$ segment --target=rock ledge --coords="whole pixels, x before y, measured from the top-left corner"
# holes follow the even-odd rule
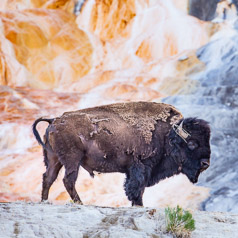
[[[128,237],[132,238],[149,237],[172,237],[172,235],[165,233],[165,217],[163,209],[158,209],[139,207],[110,208],[108,207],[82,206],[73,204],[63,205],[55,205],[43,203],[30,203],[19,202],[15,203],[0,203],[0,238],[15,237],[22,237],[26,238],[31,237],[65,237],[63,238],[72,237],[83,238],[92,237],[97,238],[118,237]],[[192,233],[192,237],[213,237],[232,238],[236,237],[238,229],[238,214],[194,211],[193,215],[196,222],[196,230]]]

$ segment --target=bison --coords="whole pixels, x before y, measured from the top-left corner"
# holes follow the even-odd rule
[[[209,125],[206,121],[195,118],[188,118],[184,119],[181,113],[171,105],[162,103],[142,102],[131,102],[127,103],[120,103],[90,108],[69,112],[65,112],[62,116],[51,119],[38,118],[33,125],[33,132],[39,144],[43,146],[44,162],[46,166],[46,171],[43,175],[43,180],[42,201],[47,200],[50,187],[56,179],[61,168],[65,166],[65,174],[63,180],[64,185],[71,198],[75,202],[82,203],[78,194],[75,188],[75,184],[78,174],[79,167],[81,166],[94,178],[94,171],[102,173],[116,172],[125,173],[126,177],[124,185],[125,192],[132,205],[143,205],[142,198],[145,188],[151,186],[168,177],[181,173],[185,174],[192,183],[196,183],[200,173],[209,167],[210,161],[210,129]],[[49,125],[44,136],[44,143],[36,129],[37,124],[42,121],[48,122]]]

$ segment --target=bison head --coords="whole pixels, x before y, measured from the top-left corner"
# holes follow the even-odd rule
[[[210,128],[207,122],[203,120],[194,118],[188,118],[181,121],[171,129],[169,136],[169,141],[171,149],[170,154],[173,159],[178,166],[178,172],[181,172],[186,175],[192,183],[196,183],[201,172],[205,170],[209,167],[210,163],[210,156],[211,152],[210,147]]]

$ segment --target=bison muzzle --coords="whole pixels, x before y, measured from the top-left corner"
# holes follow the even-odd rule
[[[129,103],[120,103],[102,106],[64,113],[61,117],[50,119],[40,118],[33,123],[33,132],[38,142],[42,145],[46,170],[43,177],[42,201],[47,200],[50,187],[56,179],[61,168],[65,166],[65,173],[63,181],[66,189],[74,202],[82,203],[78,194],[75,188],[75,184],[80,166],[87,170],[92,177],[94,177],[94,171],[103,173],[116,172],[126,173],[126,179],[124,185],[126,195],[133,205],[143,205],[142,198],[145,188],[153,185],[165,178],[181,173],[185,174],[191,182],[196,183],[200,173],[209,167],[210,161],[210,128],[207,122],[203,120],[195,118],[188,118],[184,119],[180,112],[171,105],[161,103],[141,102],[131,102]],[[41,139],[36,127],[40,121],[47,121],[49,124],[44,137],[44,143]]]

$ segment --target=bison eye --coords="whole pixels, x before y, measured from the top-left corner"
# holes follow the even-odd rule
[[[189,149],[192,150],[196,149],[198,147],[198,143],[197,143],[194,141],[189,141],[187,144]]]

